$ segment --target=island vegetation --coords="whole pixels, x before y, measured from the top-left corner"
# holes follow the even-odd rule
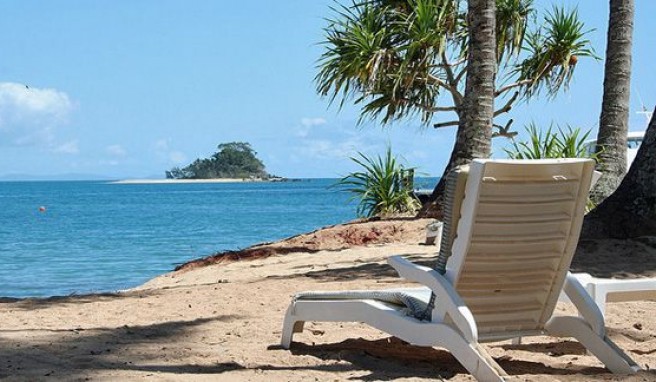
[[[263,163],[256,155],[257,154],[248,142],[230,142],[228,143],[222,143],[217,146],[218,151],[208,158],[200,159],[196,159],[194,162],[183,168],[175,167],[170,170],[165,172],[167,179],[217,179],[228,178],[243,179],[247,178],[254,179],[271,179],[273,177],[265,171],[265,167]]]

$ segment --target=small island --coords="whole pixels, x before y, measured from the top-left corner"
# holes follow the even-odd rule
[[[248,142],[230,142],[217,145],[218,151],[208,158],[197,159],[186,167],[175,167],[165,172],[166,179],[133,179],[113,181],[112,184],[168,184],[191,183],[225,183],[248,182],[285,182],[289,179],[269,174],[266,170],[263,162],[257,158],[256,153]]]
[[[201,159],[197,159],[189,165],[183,168],[175,167],[165,173],[167,179],[180,180],[228,180],[277,181],[283,179],[266,173],[264,163],[255,155],[257,154],[248,142],[230,142],[228,143],[222,143],[217,146],[218,151],[208,158]]]

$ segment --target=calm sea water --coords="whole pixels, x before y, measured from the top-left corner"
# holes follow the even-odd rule
[[[355,206],[347,203],[348,196],[329,187],[335,180],[317,179],[295,182],[276,183],[125,185],[100,182],[0,182],[0,296],[44,296],[117,290],[136,286],[157,275],[171,270],[175,265],[220,251],[243,248],[259,242],[275,240],[312,230],[323,226],[351,220],[355,217]],[[39,212],[40,206],[46,206],[46,212]]]
[[[264,241],[272,241],[354,219],[356,206],[348,201],[349,195],[329,187],[335,179],[313,179],[283,183],[195,184],[110,184],[106,182],[0,182],[0,296],[21,297],[62,295],[110,291],[134,287],[153,277],[171,270],[175,265],[220,251],[239,249]],[[46,212],[38,211],[44,205]]]

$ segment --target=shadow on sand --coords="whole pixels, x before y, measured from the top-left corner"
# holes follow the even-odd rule
[[[385,263],[381,264],[377,263],[363,263],[359,265],[355,265],[350,261],[344,263],[344,267],[314,271],[307,271],[296,275],[274,276],[269,276],[266,278],[273,279],[310,278],[320,282],[340,282],[363,278],[368,279],[382,279],[386,278],[397,279],[403,281],[392,267]],[[417,264],[430,267],[434,265],[435,259],[429,258],[428,260],[425,255],[416,255],[410,254],[403,257]]]
[[[99,328],[51,331],[47,330],[28,331],[27,336],[23,330],[20,339],[12,339],[12,331],[0,331],[0,378],[12,377],[27,380],[39,380],[44,377],[73,379],[93,377],[95,371],[104,370],[118,372],[122,370],[133,370],[149,372],[212,374],[242,368],[238,365],[229,363],[205,365],[199,364],[184,364],[177,361],[195,353],[192,347],[180,346],[177,342],[184,343],[189,334],[200,326],[215,321],[228,321],[239,320],[240,316],[222,315],[214,317],[197,319],[190,321],[173,321],[144,326],[125,326],[117,328]],[[176,344],[167,346],[161,344]]]
[[[437,378],[449,379],[458,374],[468,373],[449,351],[432,348],[413,346],[393,337],[379,340],[349,339],[338,343],[314,345],[309,345],[302,343],[293,343],[291,349],[293,355],[310,355],[323,360],[340,361],[348,361],[332,366],[339,367],[343,371],[354,370],[367,370],[369,374],[357,378],[366,381],[391,380],[414,377],[425,378]],[[609,373],[606,369],[599,367],[584,367],[554,368],[538,362],[532,362],[502,357],[495,360],[511,375],[525,375],[530,378],[530,374],[563,375],[591,375]],[[543,347],[532,345],[518,345],[523,350],[540,352],[547,349],[552,354],[569,354],[572,349],[576,355],[582,351],[577,343],[559,342]],[[315,367],[306,366],[301,368],[323,370],[323,366]],[[269,349],[279,349],[279,346],[273,346]],[[287,369],[294,369],[298,367],[291,367]]]

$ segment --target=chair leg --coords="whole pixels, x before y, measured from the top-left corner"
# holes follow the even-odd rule
[[[640,367],[611,340],[606,335],[602,336],[594,332],[590,326],[581,317],[568,316],[566,317],[553,317],[547,324],[546,329],[550,335],[562,337],[574,337],[603,363],[612,372],[618,374],[633,374],[640,370]]]
[[[444,348],[451,352],[454,356],[468,371],[478,382],[504,382],[503,376],[507,376],[507,374],[496,361],[492,358],[484,347],[477,343],[470,343],[466,341],[464,337],[451,328],[445,325],[439,325],[435,331],[435,340],[436,346]]]
[[[504,371],[488,353],[486,349],[477,343],[470,343],[457,331],[447,325],[441,324],[425,324],[422,329],[414,327],[413,335],[418,335],[421,339],[420,343],[415,343],[421,346],[432,346],[444,348],[451,352],[454,356],[478,381],[489,382],[504,382],[503,376],[507,375]],[[316,320],[304,315],[298,316],[295,304],[292,303],[286,313],[283,325],[281,345],[284,349],[289,349],[294,334],[303,330],[305,320]],[[379,328],[411,343],[415,341],[404,337],[403,333],[396,332],[380,327]],[[352,317],[344,317],[344,321],[353,321]]]
[[[304,325],[304,321],[300,320],[294,313],[294,302],[289,307],[286,314],[284,319],[281,340],[281,346],[286,349],[289,349],[294,333],[302,332]]]
[[[586,289],[599,309],[603,317],[605,317],[605,311],[607,296],[607,292],[605,287],[599,283],[591,283],[586,285]]]

